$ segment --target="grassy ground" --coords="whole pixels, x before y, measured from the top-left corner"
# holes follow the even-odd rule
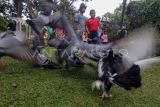
[[[113,97],[104,101],[100,100],[98,96],[101,94],[100,91],[96,91],[92,92],[91,89],[91,83],[97,79],[97,73],[96,69],[86,66],[83,68],[77,69],[73,71],[59,70],[48,69],[44,69],[37,68],[25,63],[14,60],[10,58],[3,58],[6,63],[6,68],[0,71],[0,107],[106,107],[160,107],[160,64],[155,64],[143,72],[142,73],[143,80],[142,82],[143,84],[141,88],[134,90],[130,91],[126,91],[116,86],[113,87],[112,90]]]

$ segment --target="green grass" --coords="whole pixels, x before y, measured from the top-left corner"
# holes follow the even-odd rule
[[[49,69],[42,69],[34,67],[31,65],[8,58],[3,58],[6,63],[6,68],[0,71],[0,107],[160,107],[160,64],[155,64],[143,72],[142,73],[142,87],[138,89],[130,91],[125,90],[116,86],[113,87],[112,90],[113,97],[109,99],[103,101],[98,97],[101,93],[100,91],[96,91],[92,92],[91,89],[91,83],[97,79],[97,73],[96,69],[86,66],[83,68],[77,69],[73,71],[68,71],[63,69],[59,70]]]

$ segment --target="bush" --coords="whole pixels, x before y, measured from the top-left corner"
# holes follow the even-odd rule
[[[0,17],[0,31],[6,31],[7,29],[7,23],[8,25],[6,18],[5,18],[1,16]]]
[[[159,21],[160,13],[160,1],[158,0],[144,0],[146,1],[141,0],[139,1],[133,1],[128,4],[127,11],[127,15],[129,18],[130,26],[131,30],[146,24],[151,24],[157,28],[158,28],[159,32],[160,30],[160,19]]]

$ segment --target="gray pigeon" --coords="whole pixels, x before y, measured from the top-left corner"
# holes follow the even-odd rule
[[[37,0],[36,5],[37,3],[37,9],[40,13],[37,17],[36,19],[31,19],[33,20],[28,19],[27,18],[26,23],[28,23],[34,30],[37,34],[40,34],[41,32],[41,30],[44,26],[49,24],[50,22],[50,18],[52,17],[51,15],[52,11],[55,6],[56,4],[57,6],[57,0]]]
[[[26,37],[24,32],[15,31],[17,32],[14,33],[12,32],[8,33],[3,33],[2,35],[2,32],[0,37],[4,37],[2,38],[0,38],[0,57],[4,56],[8,56],[13,58],[25,61],[39,66],[51,68],[57,68],[58,66],[43,55],[38,53],[39,52],[35,52],[27,47],[26,42],[27,39],[24,37]],[[5,35],[7,36],[4,36]]]
[[[57,3],[57,0],[37,0],[38,2],[37,1],[38,10],[40,11],[45,15],[49,16],[51,13],[53,9]]]
[[[62,11],[57,11],[59,12],[56,12],[52,15],[50,17],[50,23],[47,24],[47,26],[51,26],[53,28],[62,28],[64,30],[65,34],[65,40],[57,40],[57,38],[54,38],[48,41],[48,44],[57,48],[59,53],[58,54],[59,59],[63,59],[68,64],[73,66],[76,63],[78,63],[74,61],[77,60],[77,56],[74,54],[78,52],[79,53],[81,57],[79,57],[78,56],[78,61],[82,60],[80,59],[79,58],[83,58],[84,56],[94,60],[98,60],[101,56],[102,55],[114,44],[112,43],[111,43],[104,45],[96,45],[85,43],[81,41],[78,40],[77,36],[74,31],[66,16]],[[40,30],[45,26],[37,24],[34,23],[30,24],[31,26],[36,32],[40,33]],[[35,20],[39,23],[43,22],[42,21]],[[33,27],[32,24],[34,25]]]

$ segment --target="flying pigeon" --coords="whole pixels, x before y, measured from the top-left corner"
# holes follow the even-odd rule
[[[27,47],[26,42],[27,39],[24,37],[26,37],[24,32],[16,31],[16,32],[12,33],[14,32],[9,32],[3,33],[0,37],[0,57],[5,56],[7,56],[17,59],[29,62],[30,63],[38,65],[43,67],[56,68],[58,67],[57,64],[54,63],[47,58],[43,55],[38,53],[39,52],[34,51]]]

